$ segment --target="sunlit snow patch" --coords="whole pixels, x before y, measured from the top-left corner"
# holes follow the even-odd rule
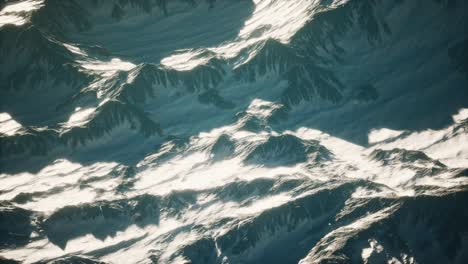
[[[461,108],[457,114],[452,116],[453,119],[455,123],[459,123],[467,119],[468,119],[468,108]]]
[[[214,47],[209,47],[205,50],[218,56],[226,59],[230,59],[239,55],[242,50],[268,39],[274,39],[283,43],[288,43],[298,30],[300,30],[303,26],[319,8],[324,8],[319,1],[286,1],[264,0],[255,0],[255,10],[250,19],[245,22],[244,26],[239,32],[238,36],[233,40]],[[188,70],[192,69],[196,66],[204,63],[212,57],[208,56],[200,56],[200,51],[189,50],[178,54],[172,55],[162,59],[161,63],[166,66],[181,70]],[[335,8],[347,1],[342,0],[333,2],[327,5],[327,8]],[[294,13],[294,16],[289,15]]]
[[[201,49],[195,50],[186,50],[180,51],[167,57],[162,59],[161,62],[162,65],[178,70],[183,71],[189,71],[197,66],[207,64],[209,60],[213,58],[213,55],[208,53]]]
[[[383,129],[377,129],[371,130],[371,131],[368,136],[368,142],[371,144],[380,142],[397,137],[403,133],[405,131],[399,131],[386,128],[381,128]]]
[[[269,117],[272,113],[275,110],[279,109],[283,106],[272,102],[266,101],[259,99],[254,99],[251,103],[246,111],[249,114],[251,114],[258,117],[265,118]]]
[[[113,58],[107,61],[103,60],[91,59],[85,51],[76,46],[69,44],[64,43],[63,45],[71,52],[81,57],[77,62],[85,69],[91,71],[96,74],[106,77],[112,75],[118,71],[128,71],[137,66],[131,62],[123,61],[118,58]]]
[[[0,133],[3,134],[10,136],[14,134],[22,127],[21,124],[20,124],[13,119],[12,118],[8,113],[0,113]]]
[[[73,53],[74,53],[78,55],[85,56],[87,55],[84,51],[77,47],[70,44],[63,43],[63,44],[67,49]]]
[[[86,69],[94,72],[100,75],[105,76],[110,76],[118,71],[128,71],[134,68],[136,65],[130,62],[124,61],[121,60],[117,58],[114,58],[109,61],[92,60],[84,61],[79,61],[82,67]]]
[[[374,239],[370,239],[369,242],[369,248],[364,248],[362,251],[361,256],[364,262],[367,263],[373,254],[377,254],[381,253],[384,249],[382,245],[381,245]]]
[[[68,205],[75,205],[81,203],[93,202],[99,194],[101,199],[106,198],[106,195],[114,195],[110,192],[100,193],[99,190],[104,190],[109,191],[115,189],[118,183],[118,179],[114,177],[106,177],[118,164],[114,162],[101,162],[95,163],[89,166],[82,166],[81,164],[64,159],[59,159],[35,174],[27,173],[18,174],[13,177],[9,175],[0,175],[2,182],[2,186],[0,186],[0,199],[5,200],[12,199],[21,195],[29,198],[23,201],[23,207],[26,208],[44,212],[52,212],[58,208]],[[84,187],[79,184],[82,182],[92,182],[93,186]]]
[[[38,9],[44,5],[42,0],[37,1],[37,0],[31,1],[20,1],[15,3],[9,4],[3,8],[0,12],[0,27],[7,24],[13,24],[18,26],[25,24],[28,20],[28,15],[33,11]]]
[[[85,123],[89,118],[95,111],[95,108],[87,108],[83,109],[79,107],[78,106],[75,110],[75,112],[70,116],[68,121],[66,122],[66,126],[70,127],[74,126],[78,126]]]

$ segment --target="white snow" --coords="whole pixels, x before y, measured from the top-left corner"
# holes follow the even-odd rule
[[[0,27],[1,27],[7,24],[12,24],[18,26],[22,25],[29,21],[28,18],[28,14],[35,10],[36,10],[43,6],[43,0],[28,0],[24,1],[13,2],[8,4],[0,11]]]
[[[81,65],[84,68],[92,71],[99,74],[104,77],[113,75],[114,74],[119,71],[128,71],[136,67],[136,65],[130,62],[126,61],[122,61],[121,59],[117,58],[112,58],[111,60],[107,61],[98,60],[94,60],[78,61]]]
[[[468,108],[461,108],[458,113],[454,115],[453,114],[453,119],[455,123],[459,123],[467,119],[468,119]]]
[[[385,140],[394,138],[402,134],[405,131],[399,131],[386,128],[381,128],[383,129],[377,129],[371,130],[371,131],[368,136],[368,140],[371,144],[380,142]]]
[[[78,126],[83,124],[87,122],[89,117],[95,112],[96,108],[92,108],[92,107],[83,109],[79,107],[77,108],[76,108],[74,113],[71,115],[66,123],[66,126],[69,127]]]
[[[22,128],[22,125],[20,124],[11,117],[10,114],[6,113],[0,113],[0,133],[10,136],[14,135],[18,130]]]

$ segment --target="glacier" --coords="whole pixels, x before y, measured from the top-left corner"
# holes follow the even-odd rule
[[[459,0],[41,0],[0,0],[0,263],[201,263],[238,264],[259,263],[389,263],[394,264],[439,263],[468,264],[468,60],[468,2]]]

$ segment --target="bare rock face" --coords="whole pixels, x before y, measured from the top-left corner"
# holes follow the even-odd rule
[[[293,165],[297,163],[305,162],[309,160],[317,162],[329,160],[331,159],[331,152],[324,147],[320,145],[318,141],[305,141],[292,135],[282,135],[280,136],[272,136],[265,142],[255,147],[251,153],[246,158],[244,162],[248,164],[257,164],[269,166]]]

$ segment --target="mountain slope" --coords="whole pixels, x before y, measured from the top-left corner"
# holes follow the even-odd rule
[[[380,0],[173,0],[59,0],[0,1],[0,230],[0,262],[13,263],[408,263],[468,263],[467,221],[468,151],[468,83],[466,62],[468,25],[466,1]]]

